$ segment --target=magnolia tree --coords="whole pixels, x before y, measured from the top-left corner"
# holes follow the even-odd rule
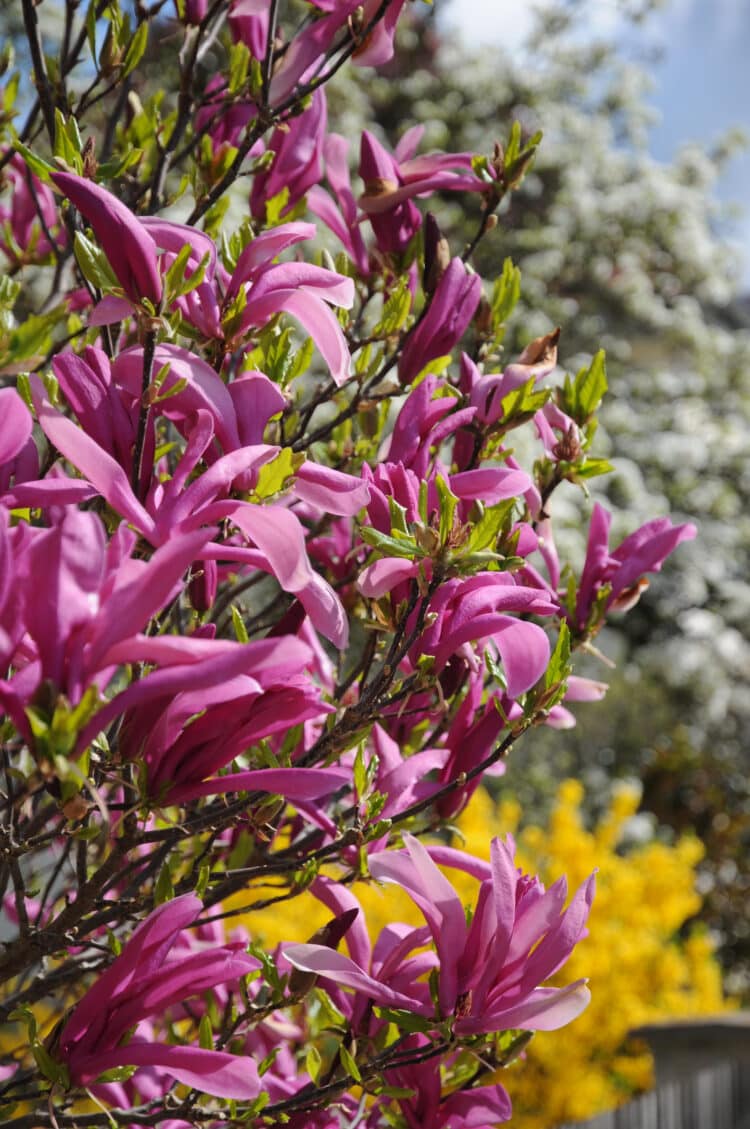
[[[520,183],[540,141],[514,124],[489,154],[419,152],[421,130],[408,131],[392,153],[366,131],[355,140],[327,132],[325,83],[345,63],[374,68],[388,62],[404,0],[279,5],[275,0],[180,0],[176,7],[67,2],[58,52],[45,54],[34,0],[22,0],[23,19],[37,95],[13,131],[18,75],[5,76],[5,109],[0,446],[0,644],[3,656],[2,890],[5,910],[2,1101],[7,1126],[228,1125],[486,1127],[510,1118],[511,1106],[497,1074],[536,1032],[570,1023],[589,1001],[585,979],[549,984],[586,932],[594,875],[569,897],[564,877],[548,888],[516,867],[511,837],[493,839],[488,862],[450,845],[449,824],[530,728],[572,724],[567,701],[602,698],[605,687],[572,673],[610,614],[630,608],[644,581],[695,528],[657,518],[611,546],[607,510],[591,509],[585,561],[578,571],[558,560],[553,533],[554,494],[562,482],[584,484],[610,467],[595,451],[596,412],[607,386],[603,358],[556,380],[558,330],[533,341],[515,360],[502,354],[503,328],[518,295],[518,274],[510,261],[490,286],[470,266],[502,203]],[[309,890],[330,916],[265,951],[236,919]],[[401,887],[418,909],[423,925],[388,924],[372,936],[351,886],[361,879]],[[475,217],[475,235],[465,247],[450,247],[434,216],[415,203],[448,191]],[[158,41],[176,68],[175,90],[139,92],[139,64]],[[474,903],[464,906],[455,878],[474,880]],[[512,453],[517,431],[527,463]]]

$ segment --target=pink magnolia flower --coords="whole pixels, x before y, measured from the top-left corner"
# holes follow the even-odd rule
[[[453,1092],[443,1097],[440,1060],[426,1057],[423,1062],[415,1061],[386,1072],[387,1084],[412,1092],[411,1096],[402,1096],[397,1099],[399,1110],[408,1129],[487,1129],[510,1119],[512,1113],[511,1102],[502,1084],[479,1086]],[[404,1053],[411,1051],[417,1061],[420,1049],[429,1050],[431,1043],[424,1034],[409,1036],[400,1046]]]
[[[362,133],[359,173],[366,187],[358,202],[370,220],[380,249],[385,252],[401,253],[422,223],[421,213],[412,202],[413,198],[441,190],[483,191],[487,185],[471,171],[472,155],[468,153],[448,154],[437,153],[415,158],[414,153],[423,132],[423,127],[416,127],[406,133],[392,156],[368,130]]]
[[[127,297],[137,305],[143,299],[147,299],[158,308],[162,295],[162,282],[158,267],[156,245],[144,226],[129,208],[108,191],[90,180],[70,173],[56,172],[51,174],[51,179],[75,206],[89,223]]]
[[[330,132],[325,138],[323,145],[327,182],[333,194],[333,198],[320,184],[313,185],[308,192],[307,201],[308,209],[320,218],[339,239],[361,275],[366,276],[370,274],[369,258],[358,219],[358,209],[352,189],[348,160],[349,142],[340,135]]]
[[[250,201],[251,214],[259,219],[265,219],[266,202],[288,188],[288,199],[285,211],[292,208],[322,176],[322,151],[326,134],[327,112],[325,95],[323,89],[318,89],[313,93],[310,106],[300,114],[287,120],[273,131],[266,150],[274,155],[271,167],[256,173],[253,179]]]
[[[325,13],[319,18],[313,19],[293,37],[274,72],[270,86],[270,103],[276,107],[287,102],[298,83],[318,74],[328,52],[334,44],[340,31],[344,30],[348,38],[347,21],[359,5],[357,0],[337,0],[332,4],[324,2],[315,5]]]
[[[559,989],[540,986],[563,966],[584,935],[594,892],[594,874],[582,884],[564,910],[568,887],[563,877],[546,891],[538,878],[524,875],[515,866],[513,841],[492,840],[490,866],[448,848],[427,848],[407,834],[404,849],[379,852],[368,859],[372,876],[382,881],[392,882],[404,889],[423,915],[438,957],[438,1018],[453,1018],[453,1029],[459,1037],[513,1029],[553,1030],[575,1019],[591,998],[583,979]],[[424,957],[412,952],[424,944],[423,930],[402,931],[401,944],[392,948],[389,959],[367,971],[367,952],[363,944],[349,945],[351,957],[314,944],[285,946],[285,958],[296,968],[316,974],[357,992],[356,1000],[369,998],[388,1007],[404,1008],[415,1014],[432,1018],[435,1008],[424,980],[405,976],[404,965]],[[435,863],[462,868],[481,878],[476,905],[469,925],[461,902],[449,881]]]
[[[32,436],[33,422],[30,412],[15,389],[8,387],[0,389],[0,497],[10,509],[24,504],[18,497],[14,488],[24,483],[36,481],[39,470],[39,459],[36,446]]]
[[[444,582],[432,598],[429,611],[435,616],[410,652],[411,662],[416,663],[420,654],[434,655],[435,669],[440,670],[456,652],[461,652],[472,666],[478,665],[478,659],[464,647],[470,642],[490,640],[499,653],[505,672],[508,696],[515,698],[530,689],[544,673],[549,660],[549,641],[544,629],[525,619],[518,618],[518,614],[548,615],[555,614],[559,607],[544,592],[518,584],[508,572],[485,572],[466,579],[457,578]]]
[[[314,799],[349,782],[350,774],[340,769],[295,768],[255,769],[234,772],[218,777],[214,774],[263,738],[278,733],[330,712],[306,671],[312,657],[309,647],[296,638],[285,636],[249,643],[245,648],[246,657],[245,672],[213,686],[175,694],[166,694],[126,711],[121,727],[118,743],[123,757],[145,763],[149,795],[166,803],[181,803],[199,796],[241,790],[276,791],[290,799]],[[222,741],[216,742],[216,733],[222,733]]]
[[[530,380],[539,381],[552,372],[557,365],[557,345],[560,334],[558,329],[551,333],[534,340],[523,350],[518,360],[507,365],[502,373],[482,374],[472,360],[464,354],[462,360],[461,386],[469,401],[477,410],[477,420],[486,425],[492,425],[503,417],[502,401],[505,396],[526,384]]]
[[[196,895],[186,894],[158,907],[139,925],[113,963],[101,975],[76,1006],[60,1033],[58,1054],[75,1085],[88,1086],[104,1073],[122,1065],[158,1069],[162,1095],[177,1081],[214,1096],[247,1100],[256,1097],[261,1087],[256,1065],[252,1059],[190,1045],[178,1045],[143,1037],[139,1024],[150,1017],[163,1015],[177,1004],[221,985],[232,984],[257,968],[257,961],[241,951],[241,943],[180,953],[170,959],[170,954],[203,907]]]
[[[33,380],[32,387],[39,424],[56,448],[79,470],[116,511],[156,547],[171,544],[177,531],[194,532],[229,518],[239,532],[254,543],[252,549],[236,542],[209,543],[210,537],[206,535],[199,559],[236,561],[262,569],[274,575],[283,589],[297,595],[316,626],[341,648],[346,644],[348,621],[337,595],[326,581],[312,569],[306,552],[304,528],[294,513],[282,505],[262,506],[229,498],[233,483],[241,477],[244,484],[278,449],[263,444],[240,448],[220,457],[193,482],[189,477],[213,441],[214,429],[212,413],[199,409],[195,412],[189,437],[179,463],[167,482],[153,482],[144,505],[137,499],[121,466],[76,425],[52,407],[39,380]],[[345,512],[350,512],[350,501],[345,503]]]
[[[403,384],[409,384],[430,361],[450,353],[462,336],[474,315],[481,297],[481,281],[478,275],[468,273],[460,258],[454,258],[441,278],[425,312],[405,341],[398,363],[399,378]]]
[[[614,552],[609,549],[609,532],[612,516],[597,502],[592,513],[586,557],[579,587],[576,608],[576,627],[583,632],[586,628],[598,593],[604,585],[610,586],[604,607],[614,610],[626,610],[632,606],[648,583],[644,576],[645,572],[659,572],[666,559],[682,541],[694,539],[697,532],[695,525],[690,523],[674,526],[669,518],[657,518],[645,524],[626,538]]]
[[[232,0],[228,18],[231,31],[235,41],[243,42],[251,51],[254,57],[259,60],[264,58],[267,43],[269,19],[269,0]]]
[[[67,507],[61,519],[48,529],[23,527],[15,536],[12,579],[20,616],[27,639],[18,659],[23,666],[33,670],[36,685],[46,680],[75,705],[91,683],[103,689],[119,662],[147,660],[152,646],[159,645],[137,634],[173,595],[187,566],[212,535],[212,529],[177,534],[147,562],[131,558],[136,537],[122,525],[107,544],[104,527],[97,515]]]
[[[54,195],[48,187],[32,174],[20,154],[13,154],[1,175],[10,185],[10,197],[8,203],[0,203],[0,247],[11,263],[20,264],[42,260],[52,252],[54,246],[63,247],[66,238],[64,228],[61,227]],[[48,236],[48,231],[52,236],[52,242]]]

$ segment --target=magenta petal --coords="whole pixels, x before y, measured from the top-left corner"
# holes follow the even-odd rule
[[[441,1106],[446,1117],[450,1115],[460,1118],[461,1129],[486,1129],[490,1125],[495,1126],[500,1122],[510,1120],[512,1113],[511,1100],[501,1083],[494,1086],[476,1087],[464,1092],[452,1093]]]
[[[255,1061],[249,1057],[232,1055],[226,1052],[206,1050],[198,1047],[134,1042],[128,1045],[102,1054],[94,1059],[96,1074],[90,1081],[100,1074],[117,1066],[142,1066],[161,1067],[177,1081],[213,1096],[241,1100],[251,1100],[259,1094],[261,1085]]]
[[[129,298],[138,303],[144,297],[158,306],[162,293],[162,283],[158,268],[155,242],[133,213],[113,195],[92,181],[70,173],[54,172],[50,177],[89,222],[117,278]]]
[[[292,768],[248,770],[182,786],[178,784],[167,791],[164,803],[182,803],[200,796],[221,794],[240,791],[261,791],[280,795],[293,803],[298,800],[313,800],[335,791],[351,781],[351,775],[347,770],[334,768]]]
[[[209,528],[186,534],[178,534],[156,551],[147,564],[138,570],[133,580],[116,588],[107,600],[99,618],[96,639],[92,650],[100,659],[112,645],[146,627],[151,617],[163,607],[182,575],[216,531]]]
[[[363,480],[308,460],[298,469],[294,492],[297,497],[325,513],[331,513],[341,516],[353,516],[368,503],[370,496],[370,486]]]
[[[336,983],[353,989],[383,1005],[415,1011],[417,1007],[414,1000],[393,990],[371,977],[356,965],[351,959],[340,953],[325,946],[310,944],[295,944],[284,947],[284,955],[291,965],[303,971],[313,972],[332,980]]]
[[[54,409],[47,399],[41,381],[36,377],[31,378],[33,399],[40,425],[47,436],[68,461],[80,471],[115,510],[147,536],[154,531],[154,522],[135,496],[123,468],[105,451],[89,438],[83,430]]]
[[[524,494],[532,485],[531,479],[525,472],[508,468],[483,467],[479,469],[461,472],[450,477],[451,490],[457,497],[465,499],[477,499],[490,505]]]
[[[363,570],[357,582],[357,586],[363,595],[370,598],[378,598],[390,592],[399,584],[405,580],[417,576],[419,572],[420,563],[400,558],[385,557],[375,562]]]
[[[542,628],[532,623],[507,617],[499,617],[505,621],[494,636],[495,643],[500,653],[507,680],[507,691],[510,698],[515,698],[530,689],[543,675],[549,662],[550,650],[548,637]]]
[[[14,388],[0,388],[0,466],[14,458],[22,449],[32,432],[32,417],[25,404]]]
[[[251,538],[268,562],[269,569],[284,590],[296,594],[305,608],[314,626],[341,649],[345,648],[348,634],[348,621],[338,597],[326,582],[312,570],[306,551],[303,527],[292,512],[281,506],[261,506],[242,504],[233,511],[233,519],[237,526]]]
[[[457,1035],[470,1035],[485,1032],[512,1029],[549,1031],[555,1030],[569,1023],[580,1015],[590,1001],[591,995],[585,980],[579,980],[564,988],[537,988],[526,997],[524,1002],[516,1006],[495,1012],[489,1012],[480,1018],[470,1018],[458,1020],[455,1025]]]
[[[121,954],[99,977],[97,981],[77,1005],[61,1033],[60,1042],[63,1051],[77,1043],[87,1028],[97,1017],[105,1005],[126,989],[137,969],[147,973],[160,964],[181,930],[193,922],[202,908],[201,900],[192,893],[178,897],[158,907],[142,921],[130,937]]]
[[[295,291],[272,291],[255,301],[251,292],[245,315],[248,324],[262,324],[275,313],[285,312],[294,316],[310,335],[328,366],[333,379],[339,387],[347,381],[351,373],[351,358],[341,326],[323,299],[326,290],[321,290],[321,296],[301,290]]]
[[[112,295],[106,295],[93,309],[88,318],[88,326],[104,326],[125,320],[134,313],[133,304],[130,300]]]

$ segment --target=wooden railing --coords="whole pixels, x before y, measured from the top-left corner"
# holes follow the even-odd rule
[[[654,1090],[614,1110],[600,1115],[589,1121],[564,1126],[560,1129],[750,1129],[750,1072],[744,1064],[735,1061],[722,1063],[702,1069],[689,1076],[665,1083]]]
[[[750,1011],[734,1011],[710,1018],[655,1024],[635,1030],[632,1035],[647,1042],[655,1056],[656,1089],[614,1110],[575,1125],[575,1129],[750,1129]],[[559,1129],[574,1129],[571,1124]]]

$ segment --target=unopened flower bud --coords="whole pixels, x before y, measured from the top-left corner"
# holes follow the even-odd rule
[[[442,233],[433,213],[429,212],[425,216],[424,231],[424,267],[422,279],[423,288],[426,294],[433,293],[437,285],[450,263],[451,258],[449,243]]]
[[[571,463],[575,462],[581,457],[582,451],[578,430],[574,423],[571,425],[559,441],[552,449],[552,453],[558,460]]]
[[[96,180],[98,165],[95,154],[95,138],[91,135],[87,137],[82,150],[83,168],[83,174],[86,178]]]

